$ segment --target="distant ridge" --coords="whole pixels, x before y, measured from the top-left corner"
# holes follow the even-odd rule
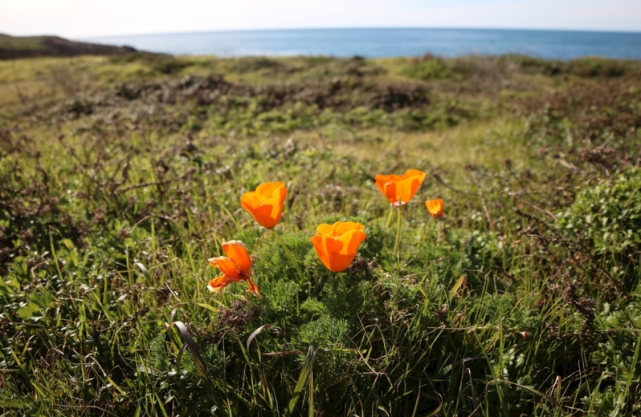
[[[0,60],[33,57],[51,56],[54,57],[70,57],[84,55],[120,55],[135,52],[139,52],[135,48],[127,46],[116,46],[73,41],[56,36],[38,36],[16,37],[4,34],[0,34]]]

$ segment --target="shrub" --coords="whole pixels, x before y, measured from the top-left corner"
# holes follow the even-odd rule
[[[443,79],[447,79],[453,77],[453,71],[446,65],[444,61],[439,58],[432,58],[427,60],[410,65],[403,70],[403,74],[413,78],[424,80]]]

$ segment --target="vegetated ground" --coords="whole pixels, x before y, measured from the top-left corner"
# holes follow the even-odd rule
[[[117,58],[36,59],[0,62],[0,406],[5,415],[266,416],[294,415],[351,416],[640,415],[641,282],[641,202],[641,63],[592,59],[555,62],[516,56],[366,60],[317,57],[220,59],[211,57],[171,58],[136,54]],[[368,236],[348,272],[333,275],[319,262],[309,240],[319,223],[348,219],[364,223]],[[285,181],[289,190],[283,218],[277,228],[305,274],[299,277],[273,233],[260,228],[240,206],[240,196],[265,181]],[[247,295],[244,284],[231,285],[224,294],[210,294],[205,284],[218,273],[206,261],[221,254],[222,240],[243,240],[254,260],[253,277],[264,298]],[[401,173],[412,167],[429,174],[412,202],[404,208],[400,254],[394,255],[395,226],[388,227],[389,204],[373,184],[376,173]],[[426,214],[424,199],[443,197],[447,216],[437,221]],[[169,323],[184,322],[182,331]]]

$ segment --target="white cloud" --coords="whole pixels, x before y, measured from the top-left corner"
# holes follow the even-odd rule
[[[321,2],[286,0],[274,1],[254,0],[59,0],[0,0],[0,31],[12,34],[58,34],[69,37],[83,37],[109,35],[271,28],[373,27],[451,27],[616,30],[641,31],[641,0],[525,0],[517,1],[495,0],[488,1],[474,0],[325,0]]]

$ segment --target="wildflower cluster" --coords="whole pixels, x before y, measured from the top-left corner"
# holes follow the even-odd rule
[[[327,269],[335,273],[343,272],[351,265],[362,242],[366,239],[365,225],[355,222],[339,222],[332,224],[321,224],[317,226],[316,233],[310,240],[320,260]],[[219,292],[231,283],[244,281],[249,285],[248,292],[260,297],[259,289],[252,280],[250,274],[252,263],[245,245],[240,241],[231,241],[222,243],[222,248],[227,257],[210,258],[209,263],[224,274],[211,280],[208,285],[208,289],[213,292]],[[243,194],[241,198],[241,205],[254,219],[259,225],[271,230],[280,222],[288,192],[283,182],[269,182],[259,185],[254,191]],[[412,169],[401,175],[379,175],[375,177],[377,187],[389,201],[393,208],[398,210],[398,229],[394,252],[398,252],[401,223],[401,208],[411,200],[421,185],[426,175],[423,171]],[[425,200],[425,205],[428,211],[435,219],[444,215],[443,199]],[[275,231],[274,232],[293,264],[297,265],[291,253]],[[302,270],[297,272],[302,276]]]

